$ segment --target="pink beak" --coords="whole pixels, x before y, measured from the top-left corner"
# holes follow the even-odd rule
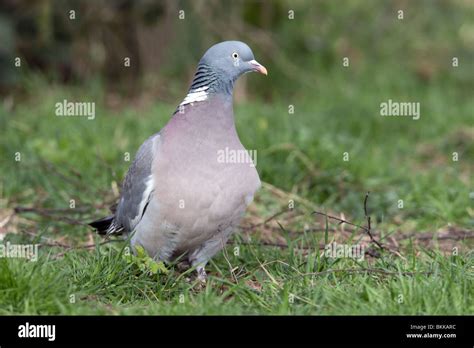
[[[254,70],[255,71],[265,75],[268,75],[267,69],[262,65],[255,60],[250,60],[252,61],[247,62],[253,66]]]

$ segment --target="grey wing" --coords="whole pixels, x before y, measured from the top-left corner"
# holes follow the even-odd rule
[[[115,222],[122,227],[125,232],[131,232],[141,220],[154,189],[153,179],[151,173],[152,164],[156,147],[161,135],[157,133],[146,140],[140,147],[123,183],[121,197],[117,209],[115,217]]]

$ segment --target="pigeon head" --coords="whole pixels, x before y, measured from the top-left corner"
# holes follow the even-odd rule
[[[215,70],[223,80],[227,80],[234,81],[243,74],[254,71],[267,75],[267,71],[265,67],[258,63],[255,59],[252,51],[249,46],[242,42],[236,41],[226,41],[217,44],[208,49],[200,61],[199,65],[204,64]]]
[[[201,59],[199,63],[192,83],[187,96],[181,104],[183,105],[208,99],[211,94],[222,93],[232,95],[234,82],[242,75],[249,72],[258,72],[267,75],[267,69],[255,60],[252,50],[245,43],[238,41],[225,41],[210,47]]]

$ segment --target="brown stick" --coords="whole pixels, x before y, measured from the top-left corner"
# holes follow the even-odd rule
[[[87,225],[87,224],[81,221],[64,216],[59,216],[54,214],[52,210],[37,208],[15,207],[14,209],[15,213],[32,213],[40,215],[45,217],[52,218],[56,219],[63,222],[74,225]]]
[[[379,248],[383,250],[384,248],[373,236],[371,232],[371,218],[369,214],[368,216],[367,209],[367,203],[370,192],[369,190],[366,194],[364,201],[364,210],[365,216],[367,219],[367,225],[368,225],[366,230],[372,242],[376,244]]]
[[[345,223],[347,224],[363,230],[368,234],[372,242],[378,246],[382,250],[386,249],[383,245],[378,242],[373,236],[371,232],[371,217],[368,215],[367,210],[367,205],[368,197],[370,192],[367,192],[367,193],[364,200],[364,210],[365,216],[367,219],[367,227],[355,224],[351,222],[341,218],[333,216],[330,215],[322,212],[314,211],[313,214],[316,214],[324,216],[331,219],[339,221],[341,223]]]
[[[300,274],[299,276],[304,276],[313,275],[317,276],[322,275],[333,273],[341,272],[356,273],[378,273],[386,275],[402,275],[411,276],[419,274],[427,275],[431,275],[433,272],[429,271],[423,272],[396,272],[386,271],[382,269],[374,268],[362,268],[358,269],[336,269],[323,271],[319,272],[305,273]]]

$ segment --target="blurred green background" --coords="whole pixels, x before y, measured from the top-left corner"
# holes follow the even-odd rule
[[[348,83],[371,77],[374,93],[380,82],[404,72],[422,86],[435,86],[443,83],[448,78],[457,82],[468,91],[472,86],[472,70],[474,43],[474,2],[470,0],[436,1],[369,0],[320,1],[261,1],[244,0],[232,2],[211,0],[205,1],[165,1],[137,0],[97,1],[7,0],[0,5],[1,59],[1,86],[5,88],[23,87],[22,74],[41,73],[48,82],[82,84],[99,79],[108,89],[120,91],[127,95],[140,95],[146,90],[160,100],[171,101],[182,94],[194,71],[195,65],[206,49],[216,42],[228,39],[236,39],[247,42],[271,72],[271,89],[267,80],[257,79],[245,88],[246,94],[257,95],[266,99],[314,98],[325,86],[325,76],[331,76],[334,80],[342,74]],[[395,92],[410,87],[409,82],[392,81]],[[350,57],[350,69],[341,69],[342,57]],[[459,69],[451,69],[451,57],[459,57]],[[12,63],[15,57],[22,58],[22,69],[16,69]],[[131,58],[131,66],[125,69],[123,61],[125,57]],[[399,11],[403,11],[403,19],[399,19]]]
[[[3,0],[0,4],[0,239],[26,243],[42,243],[41,258],[37,263],[0,258],[0,313],[79,314],[157,313],[180,314],[474,314],[472,243],[474,215],[473,169],[474,157],[474,0],[429,1],[388,0],[294,1],[101,1]],[[186,94],[197,63],[208,47],[221,40],[244,40],[253,50],[257,60],[268,68],[268,77],[250,73],[237,82],[234,98],[237,130],[246,149],[257,150],[257,169],[264,184],[247,213],[244,224],[256,223],[256,228],[238,232],[230,242],[227,260],[221,252],[209,265],[210,283],[204,291],[195,293],[183,274],[170,267],[171,275],[153,277],[136,271],[121,258],[120,247],[96,245],[102,241],[84,223],[105,215],[118,196],[120,184],[130,164],[126,154],[133,155],[144,140],[164,126]],[[323,220],[316,221],[310,212],[316,208],[364,225],[363,199],[367,191],[371,192],[368,206],[376,239],[398,251],[368,258],[362,263],[349,259],[330,260],[319,255],[321,241],[354,242],[367,238],[361,231],[347,232],[348,226],[332,222],[329,236]],[[95,103],[96,118],[55,116],[55,104],[64,100]],[[421,118],[380,116],[380,104],[389,100],[420,103]],[[279,225],[262,223],[282,208],[287,209],[289,199],[295,199],[295,209],[277,217]],[[240,268],[234,282],[229,265]],[[177,304],[179,295],[186,294],[186,305]],[[266,244],[275,241],[288,244],[281,248]],[[241,246],[241,256],[233,255],[233,246]],[[70,303],[70,294],[77,294],[77,303]],[[289,294],[297,294],[295,302],[288,302]],[[429,272],[408,276],[401,272]],[[124,66],[124,58],[130,58],[130,67]],[[242,244],[251,237],[255,244]],[[290,214],[303,213],[298,220]]]
[[[326,207],[359,217],[363,216],[361,199],[366,191],[376,191],[371,200],[379,220],[402,221],[412,219],[424,229],[455,224],[471,226],[473,212],[469,193],[472,188],[474,84],[474,2],[466,0],[440,1],[354,1],[147,1],[10,1],[0,4],[0,83],[3,103],[0,111],[3,193],[9,201],[32,203],[36,198],[21,194],[27,186],[34,190],[51,186],[41,205],[54,206],[71,194],[84,202],[93,199],[73,187],[60,194],[63,183],[48,184],[40,175],[46,171],[33,162],[45,160],[63,168],[76,168],[84,177],[95,178],[94,186],[109,188],[113,179],[119,184],[129,164],[123,160],[124,152],[134,153],[144,139],[161,128],[184,96],[200,56],[214,43],[229,39],[245,41],[251,46],[257,59],[269,69],[269,77],[249,75],[237,83],[235,94],[238,131],[246,148],[258,150],[258,169],[263,180]],[[59,118],[54,115],[54,104],[63,100],[96,102],[96,119]],[[380,104],[388,99],[421,103],[421,118],[417,121],[403,117],[380,117]],[[19,150],[36,170],[20,170],[12,157]],[[15,67],[15,57],[21,58],[21,67]],[[404,209],[398,208],[398,199],[405,201]],[[127,56],[131,63],[130,68],[123,65]],[[344,57],[349,58],[349,66],[343,66]],[[345,152],[349,154],[349,161],[342,160]],[[458,154],[458,161],[453,161],[453,152]],[[457,58],[458,66],[453,66],[453,58]]]

